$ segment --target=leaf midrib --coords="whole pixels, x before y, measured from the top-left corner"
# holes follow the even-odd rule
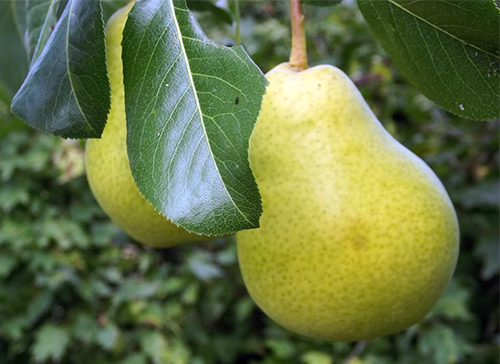
[[[481,48],[458,37],[450,33],[445,30],[421,17],[414,13],[397,3],[393,0],[388,0],[388,2],[404,11],[425,23],[440,31],[456,40],[464,44],[469,46],[498,59],[500,60],[500,56],[497,55]]]
[[[186,11],[184,9],[180,9],[175,7],[172,0],[167,0],[171,9],[174,20],[175,27],[181,47],[181,52],[185,62],[186,69],[193,92],[197,107],[197,110],[201,121],[203,132],[209,148],[211,157],[220,179],[223,186],[233,205],[243,218],[252,226],[255,226],[240,209],[234,201],[225,184],[223,180],[216,161],[212,151],[210,147],[210,144],[203,120],[203,116],[196,89],[192,75],[190,69],[188,68],[189,62],[186,52],[185,53],[184,37],[181,32],[177,19],[175,9],[178,9],[182,11]]]

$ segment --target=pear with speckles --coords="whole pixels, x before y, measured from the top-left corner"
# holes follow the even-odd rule
[[[87,176],[91,189],[99,204],[112,220],[134,239],[144,244],[158,248],[164,248],[187,242],[205,240],[209,238],[192,234],[177,226],[162,216],[141,196],[132,176],[129,164],[126,147],[126,123],[121,53],[122,49],[121,44],[122,34],[128,14],[134,4],[132,2],[115,13],[108,23],[106,35],[107,62],[111,88],[111,108],[105,128],[101,139],[88,140],[86,150],[86,162]]]
[[[352,341],[369,339],[399,332],[418,322],[431,310],[447,285],[454,271],[458,255],[459,230],[455,211],[442,183],[423,161],[393,138],[376,118],[351,80],[340,69],[324,65],[297,72],[286,63],[278,66],[267,75],[270,82],[250,144],[250,161],[262,196],[264,212],[258,229],[240,232],[237,236],[239,261],[246,286],[258,306],[271,318],[291,331],[313,338],[335,341]]]

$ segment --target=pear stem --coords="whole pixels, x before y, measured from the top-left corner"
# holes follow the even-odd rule
[[[301,4],[301,0],[290,0],[292,31],[292,48],[289,62],[291,67],[299,71],[304,70],[308,68],[307,51],[306,37],[304,25],[304,16]]]

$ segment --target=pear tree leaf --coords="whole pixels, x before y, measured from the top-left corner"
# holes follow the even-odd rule
[[[404,76],[410,80],[423,94],[443,108],[457,115],[477,120],[490,120],[500,117],[500,12],[492,0],[381,0],[377,1],[365,0],[358,0],[358,5],[371,30]]]
[[[110,105],[110,88],[106,68],[106,58],[104,38],[104,28],[100,1],[70,0],[56,25],[39,57],[31,67],[27,77],[12,101],[11,109],[14,114],[33,128],[40,129],[60,136],[75,138],[100,137],[105,124]]]
[[[184,0],[148,0],[136,3],[129,16],[124,32],[123,55],[128,154],[132,173],[141,192],[159,212],[189,231],[204,235],[223,235],[250,228],[256,228],[262,211],[260,196],[249,165],[248,154],[249,139],[259,112],[267,80],[241,46],[230,48],[215,44],[206,37],[188,11]]]

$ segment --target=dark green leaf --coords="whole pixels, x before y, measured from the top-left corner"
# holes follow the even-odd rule
[[[500,117],[500,42],[500,11],[491,0],[382,0],[378,1],[358,0],[359,8],[373,32],[401,72],[426,96],[448,111],[461,116],[478,120],[488,120]]]
[[[25,81],[14,98],[11,105],[13,113],[31,126],[60,136],[76,138],[99,137],[104,127],[110,104],[109,96],[110,92],[106,68],[104,37],[104,29],[100,4],[96,1],[70,0],[40,56],[31,68]]]
[[[14,0],[9,1],[0,1],[0,42],[1,46],[0,59],[0,104],[10,104],[11,99],[17,90],[21,85],[28,71],[28,58],[23,47],[22,36],[21,31],[16,22],[16,16],[13,5],[18,3]]]
[[[40,55],[49,37],[57,22],[57,12],[59,8],[60,0],[32,0],[28,1],[13,1],[16,10],[18,25],[24,44],[27,53],[32,65]]]
[[[136,182],[143,195],[163,214],[189,231],[206,235],[222,235],[257,226],[262,211],[259,193],[248,162],[248,142],[259,112],[266,84],[266,78],[241,47],[228,48],[215,44],[206,38],[189,13],[183,0],[151,0],[137,3],[131,12],[124,32],[123,51],[125,95],[130,165]]]

